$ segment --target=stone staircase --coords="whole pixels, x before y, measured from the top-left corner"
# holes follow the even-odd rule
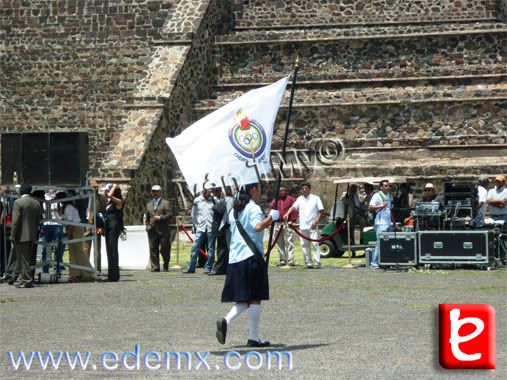
[[[449,176],[456,178],[473,178],[479,174],[493,174],[507,171],[507,160],[498,158],[507,155],[507,86],[506,81],[507,25],[496,18],[498,4],[494,1],[410,1],[392,0],[368,2],[356,1],[297,1],[281,0],[273,1],[248,0],[236,2],[234,28],[230,34],[215,37],[216,81],[212,96],[196,102],[194,118],[198,119],[251,89],[274,81],[289,74],[297,56],[300,64],[289,137],[289,148],[308,152],[316,139],[340,140],[343,150],[337,160],[315,161],[307,165],[311,169],[303,176],[326,181],[330,178],[361,175],[405,175],[417,182],[431,178],[437,181]],[[281,148],[289,93],[288,90],[277,120],[273,148],[275,152]]]
[[[119,182],[126,195],[125,217],[129,224],[140,222],[151,184],[158,183],[180,209],[188,208],[191,197],[183,187],[176,163],[165,143],[166,136],[175,136],[199,118],[253,88],[268,84],[291,73],[295,59],[299,56],[300,68],[290,129],[286,178],[292,182],[305,178],[322,185],[342,176],[405,174],[417,182],[430,179],[435,182],[445,176],[474,179],[477,174],[507,173],[506,40],[506,1],[500,0],[41,0],[1,0],[0,5],[0,118],[1,132],[38,132],[87,131],[90,138],[90,174],[102,183]],[[273,145],[275,167],[279,159],[288,101],[285,96],[277,121]]]

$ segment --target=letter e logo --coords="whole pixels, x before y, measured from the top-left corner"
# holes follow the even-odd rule
[[[495,351],[496,347],[495,342],[495,310],[491,305],[483,304],[439,304],[439,360],[442,367],[449,369],[495,369]]]

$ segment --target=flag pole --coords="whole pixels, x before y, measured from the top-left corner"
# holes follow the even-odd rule
[[[286,120],[286,124],[284,138],[282,148],[282,159],[280,163],[280,167],[278,173],[277,181],[275,185],[275,201],[273,209],[278,210],[279,195],[279,191],[281,183],[281,174],[283,170],[283,164],[285,160],[286,150],[289,128],[290,120],[292,112],[293,98],[294,98],[295,88],[299,66],[299,57],[297,57],[294,66],[292,78],[292,83]],[[275,222],[272,222],[270,228],[268,243],[268,247],[266,255],[266,261],[269,267],[269,263],[272,241],[273,239]],[[281,214],[280,217],[284,217]]]

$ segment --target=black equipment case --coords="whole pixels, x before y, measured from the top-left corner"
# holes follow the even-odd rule
[[[413,266],[417,265],[417,240],[415,232],[386,232],[380,234],[380,245],[379,266]]]
[[[493,231],[419,231],[419,264],[443,263],[458,264],[486,264],[494,259],[495,251],[495,241]]]

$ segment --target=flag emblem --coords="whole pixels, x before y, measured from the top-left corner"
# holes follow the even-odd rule
[[[235,118],[236,122],[229,132],[229,139],[234,148],[245,158],[257,158],[263,155],[266,145],[266,134],[264,129],[260,123],[253,119],[252,119],[245,115],[241,109],[236,112],[236,116]]]

